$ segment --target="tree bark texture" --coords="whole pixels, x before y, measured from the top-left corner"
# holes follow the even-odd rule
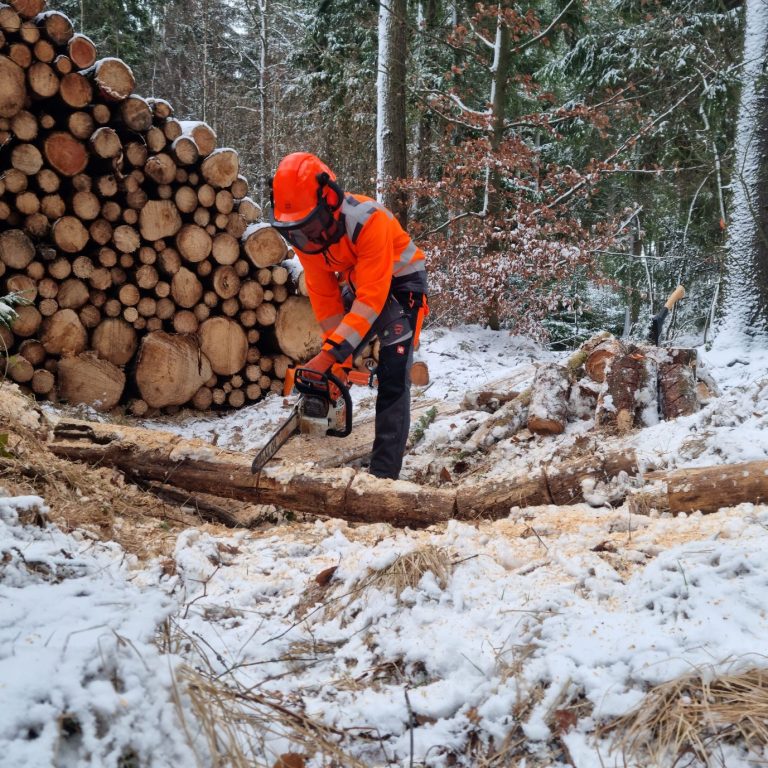
[[[407,176],[406,132],[406,115],[407,5],[406,0],[382,0],[379,5],[379,40],[377,82],[377,176],[378,196],[381,202],[394,212],[403,226],[407,227],[407,201],[403,193],[393,190],[391,184]]]
[[[394,525],[426,526],[452,519],[497,518],[507,516],[512,508],[543,504],[566,504],[582,501],[584,480],[608,481],[620,473],[637,473],[637,463],[633,453],[623,448],[546,466],[495,482],[477,481],[447,489],[422,486],[409,482],[384,480],[350,469],[321,470],[304,467],[268,467],[256,476],[250,470],[252,456],[223,450],[198,440],[185,440],[174,434],[123,426],[64,420],[56,426],[51,449],[56,455],[93,464],[113,466],[124,472],[131,481],[166,483],[187,490],[258,503],[275,504],[296,511],[366,522],[388,522]]]

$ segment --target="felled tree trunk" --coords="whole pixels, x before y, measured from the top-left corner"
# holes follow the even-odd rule
[[[314,470],[303,467],[300,472],[287,472],[281,467],[268,467],[256,476],[250,474],[251,456],[222,450],[197,440],[183,440],[172,434],[121,426],[62,420],[57,426],[51,450],[58,455],[95,464],[118,467],[131,479],[166,482],[188,490],[261,503],[273,503],[295,511],[345,518],[352,521],[387,522],[397,525],[427,525],[453,518],[467,519],[504,517],[513,507],[581,501],[598,483],[607,483],[620,472],[636,472],[636,458],[624,448],[534,469],[498,480],[469,482],[450,489],[438,489],[401,481],[381,480],[348,468],[338,470]]]
[[[162,482],[192,491],[265,504],[277,504],[296,511],[343,518],[352,521],[381,521],[399,525],[423,526],[452,518],[455,508],[455,493],[404,482],[384,481],[351,469],[335,470],[319,470],[303,469],[286,483],[278,473],[273,476],[268,469],[258,475],[252,475],[250,467],[252,458],[246,455],[217,449],[201,441],[180,439],[176,436],[165,433],[112,425],[100,425],[81,422],[59,422],[51,449],[57,455],[84,462],[117,467],[131,479]]]
[[[652,508],[660,512],[685,513],[697,511],[712,513],[723,507],[730,507],[742,503],[752,503],[759,504],[768,502],[768,461],[759,460],[743,463],[648,473],[645,478],[649,485],[633,492],[629,499],[631,508],[637,513],[646,513]]]

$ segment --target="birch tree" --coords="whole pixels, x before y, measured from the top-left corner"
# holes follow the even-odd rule
[[[727,242],[728,252],[722,322],[716,343],[724,349],[733,345],[734,337],[768,342],[768,162],[768,82],[765,69],[768,56],[768,0],[747,0],[746,9],[741,88],[735,144],[736,160],[732,175],[732,210]]]

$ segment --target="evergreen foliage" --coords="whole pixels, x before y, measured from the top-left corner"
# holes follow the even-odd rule
[[[464,0],[410,0],[408,7],[408,105],[410,228],[428,252],[436,317],[446,320],[474,320],[543,333],[566,345],[598,328],[641,335],[649,317],[678,282],[686,283],[689,297],[676,315],[677,332],[704,331],[724,268],[744,20],[743,0],[506,0],[488,5]],[[140,93],[168,98],[180,119],[204,119],[217,131],[220,144],[236,146],[261,203],[267,199],[265,182],[285,152],[311,150],[331,165],[347,190],[374,194],[376,169],[377,0],[242,0],[62,0],[58,5],[97,43],[101,55],[119,55],[134,68]]]

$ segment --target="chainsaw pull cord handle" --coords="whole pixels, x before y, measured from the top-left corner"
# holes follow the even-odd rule
[[[341,437],[346,437],[352,432],[352,401],[349,389],[344,382],[329,371],[326,375],[328,381],[336,387],[345,404],[345,425],[342,430],[332,429],[328,429],[326,433],[328,436]],[[330,395],[330,387],[329,389],[329,397]],[[335,400],[331,401],[335,404]]]

